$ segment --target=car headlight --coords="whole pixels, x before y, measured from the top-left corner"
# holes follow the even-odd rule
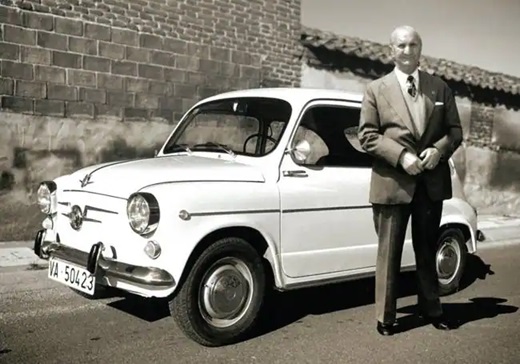
[[[145,235],[155,231],[158,225],[160,216],[159,207],[157,200],[151,193],[136,193],[131,195],[128,201],[127,208],[127,214],[131,228],[137,233],[141,235]]]
[[[47,214],[52,214],[56,212],[57,203],[56,202],[56,193],[57,186],[55,182],[51,181],[45,181],[40,184],[37,193],[37,201],[41,211]]]

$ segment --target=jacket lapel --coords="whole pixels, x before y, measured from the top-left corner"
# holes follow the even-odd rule
[[[396,75],[395,72],[392,72],[384,79],[383,86],[385,89],[383,95],[391,106],[399,116],[407,128],[411,131],[413,135],[416,135],[415,127],[412,121],[409,113]]]

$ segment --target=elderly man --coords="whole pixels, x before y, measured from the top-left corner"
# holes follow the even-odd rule
[[[451,198],[452,194],[450,171],[448,160],[463,140],[459,115],[452,92],[444,81],[418,69],[422,45],[421,37],[411,26],[401,26],[392,31],[390,45],[395,66],[394,71],[372,82],[367,86],[362,106],[358,135],[362,147],[366,152],[375,157],[372,171],[369,201],[373,207],[373,218],[378,240],[378,248],[376,274],[376,307],[377,331],[383,335],[391,335],[395,332],[396,304],[396,289],[406,229],[411,215],[413,247],[415,255],[418,281],[418,313],[437,329],[448,330],[453,327],[443,313],[439,297],[435,256],[437,239],[443,204],[443,200]]]

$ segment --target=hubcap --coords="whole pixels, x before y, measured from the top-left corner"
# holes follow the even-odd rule
[[[252,301],[253,287],[253,277],[247,265],[241,259],[228,257],[220,260],[213,264],[203,278],[199,296],[199,307],[203,317],[209,324],[221,328],[230,326],[240,320],[248,309]]]
[[[436,259],[437,265],[437,270],[439,281],[443,284],[449,284],[457,274],[460,266],[461,258],[461,251],[457,241],[453,238],[450,237],[443,241],[439,249],[438,250]]]

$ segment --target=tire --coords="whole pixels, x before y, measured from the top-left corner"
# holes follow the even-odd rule
[[[461,230],[457,228],[448,228],[441,231],[438,241],[436,256],[436,265],[439,283],[439,295],[444,296],[457,292],[459,289],[460,282],[464,272],[468,252],[464,236]]]
[[[232,237],[228,237],[217,241],[204,250],[194,263],[179,291],[169,302],[170,313],[177,324],[187,337],[204,346],[212,347],[225,345],[244,340],[254,329],[264,300],[266,276],[262,260],[256,250],[244,239]]]

